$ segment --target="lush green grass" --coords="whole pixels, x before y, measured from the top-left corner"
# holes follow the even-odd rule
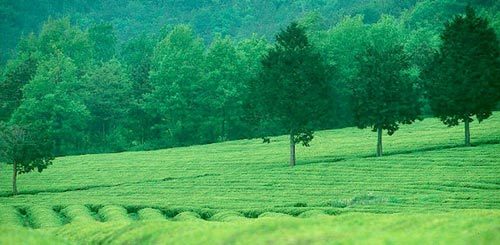
[[[352,128],[318,132],[311,148],[298,147],[298,166],[294,168],[287,167],[288,153],[286,137],[279,137],[270,144],[263,144],[258,139],[146,152],[134,152],[66,157],[57,159],[51,167],[42,173],[32,173],[20,176],[19,181],[20,196],[10,198],[10,168],[4,167],[0,178],[0,204],[27,205],[34,203],[39,205],[64,206],[75,204],[138,206],[151,207],[182,207],[224,209],[247,209],[278,208],[298,206],[319,207],[329,206],[367,211],[404,211],[409,209],[488,208],[498,208],[500,196],[495,194],[499,191],[500,114],[496,114],[493,118],[482,123],[472,125],[472,139],[476,147],[462,148],[462,128],[447,128],[435,120],[428,119],[415,125],[405,126],[393,136],[384,138],[387,157],[373,158],[376,133]]]
[[[443,242],[466,242],[475,237],[483,242],[497,241],[500,227],[500,113],[495,113],[492,118],[480,124],[473,123],[471,127],[473,147],[463,148],[463,128],[448,128],[434,119],[427,119],[414,125],[404,126],[393,136],[383,138],[386,157],[374,158],[376,134],[370,131],[351,128],[318,132],[310,148],[298,147],[298,167],[288,168],[288,141],[286,137],[277,137],[269,144],[264,144],[258,139],[153,151],[63,157],[58,159],[45,172],[21,175],[18,182],[21,195],[10,197],[10,168],[2,164],[0,174],[0,225],[7,225],[0,233],[7,234],[13,229],[37,228],[36,236],[54,235],[60,239],[132,243],[136,241],[174,242],[182,234],[192,232],[187,241],[205,233],[206,242],[218,238],[229,243],[250,239],[264,243],[276,241],[293,243],[326,242],[331,240],[347,242],[389,242],[416,241],[420,232],[425,232],[421,240],[430,242],[441,236]],[[475,235],[464,231],[467,227],[480,233]],[[275,231],[282,229],[287,235],[279,237]],[[342,234],[350,229],[356,233]],[[88,232],[79,233],[83,226]],[[460,233],[454,238],[453,231]]]
[[[498,244],[500,240],[500,211],[487,211],[471,210],[467,211],[444,213],[407,214],[379,214],[353,213],[336,216],[317,216],[313,218],[273,217],[254,219],[233,219],[229,222],[210,222],[201,220],[169,221],[126,222],[120,221],[102,223],[98,222],[74,223],[55,229],[44,229],[29,231],[24,228],[9,228],[0,226],[0,240],[1,244],[25,242],[30,243],[41,243],[52,244],[48,241],[60,242],[66,239],[65,243],[80,242],[91,243],[132,244],[139,244],[143,243],[152,244],[330,244],[334,243],[403,244]],[[26,236],[31,240],[22,240]],[[227,217],[236,217],[229,214]]]

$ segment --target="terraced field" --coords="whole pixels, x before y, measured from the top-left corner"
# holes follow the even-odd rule
[[[288,168],[287,137],[277,137],[269,144],[264,144],[258,139],[144,152],[74,156],[59,158],[45,172],[21,175],[18,181],[20,196],[10,197],[10,167],[2,165],[0,171],[0,243],[8,243],[26,239],[25,233],[39,243],[108,243],[163,242],[234,243],[249,241],[272,243],[373,242],[377,243],[434,241],[467,243],[471,241],[482,243],[499,243],[500,237],[500,113],[495,113],[492,118],[480,124],[475,123],[471,125],[473,147],[463,148],[463,131],[461,127],[447,128],[435,119],[427,119],[413,125],[405,126],[393,136],[384,137],[385,157],[374,158],[376,135],[372,131],[350,128],[318,132],[310,148],[298,147],[298,167]],[[286,235],[277,237],[274,230]],[[413,238],[408,232],[422,235]]]

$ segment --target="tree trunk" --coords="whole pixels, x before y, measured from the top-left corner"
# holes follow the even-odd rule
[[[14,196],[18,194],[17,187],[17,163],[14,162],[13,165],[13,170],[12,183],[12,187],[13,189],[12,188],[13,194]]]
[[[291,167],[295,166],[296,162],[295,151],[295,145],[294,136],[292,132],[290,135],[290,165]]]
[[[465,128],[465,146],[469,146],[471,145],[470,142],[470,133],[469,118],[467,118],[464,120]]]
[[[381,127],[379,126],[377,129],[378,138],[377,141],[377,157],[381,157],[382,155],[382,132],[383,132]]]

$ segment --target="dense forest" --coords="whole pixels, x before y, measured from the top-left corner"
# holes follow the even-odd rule
[[[478,15],[486,18],[498,34],[500,29],[500,2],[493,0],[454,0],[432,1],[365,0],[237,1],[222,0],[188,1],[169,0],[145,1],[103,1],[67,0],[55,1],[1,0],[0,5],[1,54],[0,101],[0,121],[34,125],[39,131],[48,131],[54,143],[54,151],[56,155],[148,149],[199,144],[288,133],[277,118],[262,118],[255,115],[255,101],[264,96],[272,100],[273,93],[260,94],[251,88],[266,69],[264,58],[275,42],[275,35],[295,20],[305,31],[311,47],[311,56],[325,64],[323,77],[332,89],[322,92],[329,93],[320,101],[325,104],[321,119],[307,125],[307,130],[354,126],[365,127],[373,124],[366,122],[360,123],[356,118],[360,112],[352,98],[353,91],[369,84],[364,84],[358,73],[370,74],[369,62],[362,63],[359,57],[364,55],[376,62],[384,61],[388,53],[399,55],[391,58],[406,60],[398,69],[405,71],[405,76],[399,79],[412,81],[416,89],[422,86],[423,74],[441,44],[440,36],[445,23],[455,15],[464,13],[467,3],[471,3]],[[423,95],[408,88],[409,93],[416,101],[405,101],[422,108],[423,114],[430,113],[430,104]],[[387,64],[388,72],[394,70],[392,64]],[[391,131],[395,126],[389,125],[383,129]],[[365,47],[375,47],[371,54]],[[410,121],[415,120],[417,115],[411,115]],[[353,83],[361,86],[352,88]]]

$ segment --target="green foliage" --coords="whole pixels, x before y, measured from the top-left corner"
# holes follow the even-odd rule
[[[2,162],[13,165],[12,185],[13,195],[17,195],[17,174],[28,173],[34,170],[41,172],[51,164],[53,159],[52,152],[53,147],[49,133],[43,126],[36,122],[27,124],[17,125],[8,125],[0,121],[0,162]]]
[[[144,103],[145,95],[152,91],[152,87],[149,81],[149,72],[150,72],[155,40],[144,35],[133,39],[123,45],[120,57],[132,84],[131,92],[132,94],[130,99],[131,103],[129,109],[127,128],[134,132],[133,135],[134,140],[132,145],[144,145],[146,141],[154,138],[154,133],[151,129],[155,122],[155,118],[148,115]]]
[[[60,226],[64,223],[63,222],[57,214],[51,207],[47,206],[32,206],[27,209],[29,221],[33,228],[46,228]]]
[[[223,222],[238,221],[244,220],[246,219],[241,213],[233,211],[223,211],[214,215],[209,219],[212,221],[218,221]]]
[[[194,212],[189,211],[185,211],[185,212],[180,213],[173,218],[173,220],[178,221],[201,221],[201,218],[199,214]]]
[[[68,218],[70,222],[83,222],[81,223],[95,221],[95,218],[87,207],[83,205],[71,205],[61,210],[61,214]]]
[[[500,68],[499,57],[500,53],[499,42],[494,30],[490,27],[487,20],[476,15],[472,7],[467,7],[465,16],[457,15],[451,22],[447,23],[441,37],[442,43],[439,47],[439,51],[428,68],[426,76],[427,81],[426,85],[431,107],[434,115],[438,117],[448,126],[458,125],[460,121],[471,122],[474,115],[479,122],[490,117],[500,98]]]
[[[173,242],[172,233],[180,236],[179,229],[186,229],[187,234],[200,231],[207,239],[219,238],[217,233],[207,234],[209,227],[213,226],[214,231],[242,233],[249,224],[251,234],[262,231],[259,236],[274,236],[282,228],[299,226],[301,232],[294,231],[289,235],[307,234],[331,227],[344,227],[351,233],[367,229],[373,235],[373,229],[383,226],[377,235],[394,238],[401,236],[401,242],[407,242],[410,235],[406,231],[400,234],[402,227],[414,227],[417,223],[426,228],[418,233],[418,242],[429,233],[429,241],[436,241],[436,225],[444,230],[439,233],[439,240],[446,239],[453,243],[457,237],[467,234],[459,231],[485,229],[496,223],[498,180],[495,170],[499,167],[498,154],[500,138],[499,118],[496,112],[491,119],[480,124],[472,123],[478,147],[462,148],[457,140],[463,138],[460,129],[443,127],[437,119],[429,119],[410,126],[403,125],[398,133],[401,137],[387,139],[386,144],[390,147],[385,158],[372,158],[371,142],[374,138],[370,131],[351,128],[316,132],[315,147],[299,147],[302,157],[296,169],[283,168],[288,155],[282,150],[288,146],[287,136],[277,137],[274,144],[264,145],[257,139],[153,151],[75,156],[57,158],[50,170],[43,174],[29,174],[19,176],[24,187],[19,198],[10,198],[7,189],[10,176],[0,174],[0,229],[21,219],[29,221],[23,225],[29,227],[42,221],[53,228],[42,228],[32,232],[48,232],[60,238],[82,242],[158,241],[156,237],[166,233]],[[236,218],[239,222],[212,222],[217,216],[229,219]],[[0,240],[14,235],[14,231],[10,230],[0,234]],[[485,232],[483,239],[491,242],[496,233]],[[31,206],[41,206],[42,212],[32,212]],[[163,230],[171,226],[176,227],[174,233]],[[28,207],[25,216],[22,209],[4,207]],[[146,221],[146,213],[150,213],[154,220]],[[456,227],[457,231],[448,236],[446,232]],[[278,217],[284,215],[297,216],[302,218]],[[357,241],[363,237],[358,235],[352,238]],[[134,222],[135,211],[140,219]],[[324,223],[331,219],[339,223]],[[465,225],[458,230],[457,224]]]
[[[158,210],[150,208],[146,208],[139,210],[138,214],[140,220],[155,221],[161,221],[165,219],[165,216]]]
[[[60,154],[63,152],[77,152],[85,141],[83,132],[89,119],[89,113],[79,94],[79,89],[81,86],[77,78],[78,71],[71,59],[59,53],[40,64],[34,77],[23,89],[23,102],[14,113],[11,120],[15,123],[23,125],[34,123],[38,127],[46,129],[54,141],[55,153]]]
[[[255,103],[257,108],[265,117],[277,120],[283,129],[289,133],[295,143],[301,143],[307,146],[312,139],[314,124],[321,120],[325,113],[329,104],[330,90],[328,84],[329,73],[327,71],[328,67],[320,55],[309,42],[304,30],[297,23],[293,23],[277,35],[275,44],[262,59],[262,70],[252,86]]]
[[[440,31],[442,28],[442,24],[451,18],[456,14],[460,13],[468,2],[472,1],[454,0],[442,0],[440,1],[420,1],[410,10],[402,18],[406,25],[408,25],[412,28],[428,28],[434,31]]]
[[[402,125],[398,132],[398,137],[387,137],[384,142],[387,149],[383,158],[374,158],[373,143],[377,137],[368,129],[350,128],[315,132],[314,147],[297,146],[297,153],[301,155],[295,168],[287,168],[289,140],[287,135],[275,137],[271,144],[263,144],[260,139],[244,140],[153,151],[73,156],[56,158],[48,171],[19,175],[19,183],[22,187],[19,198],[10,198],[10,175],[0,173],[0,204],[22,206],[32,202],[41,205],[56,205],[64,207],[76,204],[93,206],[92,212],[98,212],[101,206],[110,203],[126,207],[135,206],[137,210],[147,207],[163,210],[166,217],[174,217],[177,213],[188,210],[202,214],[200,208],[207,207],[218,212],[228,210],[238,211],[248,217],[256,217],[265,211],[295,214],[314,209],[342,211],[387,212],[416,212],[429,209],[446,211],[454,208],[489,209],[498,207],[495,193],[498,188],[496,170],[499,164],[498,155],[500,136],[500,116],[495,113],[492,118],[481,123],[473,122],[470,127],[475,133],[472,138],[478,146],[469,148],[462,147],[463,129],[444,127],[437,118],[416,122],[412,125]],[[333,207],[328,203],[334,200],[345,200],[348,204],[353,198],[371,194],[384,202],[343,208]],[[11,165],[1,164],[2,173],[11,172]],[[294,207],[298,203],[306,203],[308,207]]]
[[[28,173],[36,169],[39,173],[49,166],[52,160],[52,146],[47,135],[42,128],[37,128],[36,125],[25,125],[21,126],[15,125],[6,125],[2,123],[0,126],[0,161],[9,164],[16,164],[18,174],[19,173]]]
[[[21,227],[24,225],[19,213],[17,209],[11,206],[0,206],[0,216],[1,224],[5,226],[14,227]]]
[[[132,84],[125,71],[118,60],[113,59],[87,73],[82,82],[81,97],[90,113],[91,118],[90,129],[95,135],[92,140],[96,148],[105,144],[107,149],[122,150],[126,148],[126,142],[121,142],[120,138],[114,137],[112,133],[126,126],[130,108],[133,102],[132,95]]]
[[[330,86],[334,88],[332,97],[336,98],[329,106],[329,117],[331,121],[329,125],[336,126],[343,126],[352,125],[353,119],[352,110],[352,106],[350,102],[351,94],[351,90],[348,85],[350,80],[354,78],[357,73],[356,57],[360,55],[364,46],[368,40],[368,33],[369,27],[363,23],[363,17],[358,15],[353,17],[347,17],[340,21],[337,25],[322,33],[318,33],[319,37],[315,38],[317,43],[318,48],[325,58],[330,67],[329,71],[334,76],[330,81]]]
[[[359,69],[357,77],[354,79],[352,87],[353,91],[353,102],[355,119],[356,125],[360,128],[372,127],[374,132],[380,128],[387,131],[390,136],[399,128],[399,123],[409,124],[413,122],[418,118],[420,110],[419,99],[418,93],[408,74],[409,64],[408,59],[401,46],[396,46],[388,48],[383,48],[372,46],[368,46],[364,52],[359,58]]]
[[[202,120],[202,116],[192,112],[198,105],[196,93],[204,91],[199,87],[204,73],[204,46],[202,40],[196,36],[190,27],[183,25],[174,28],[157,46],[155,50],[150,75],[150,81],[153,89],[151,93],[147,95],[145,105],[146,110],[153,116],[160,118],[160,121],[154,126],[170,144],[178,144],[182,142],[193,142],[193,138],[197,139],[197,126],[193,122]]]
[[[72,60],[79,70],[79,74],[81,74],[82,70],[88,67],[92,60],[93,53],[92,48],[92,44],[89,39],[88,34],[75,26],[71,25],[69,18],[55,19],[49,18],[44,24],[40,33],[37,39],[37,50],[44,60],[49,59],[53,56],[60,53]]]
[[[96,60],[105,62],[111,59],[115,55],[117,46],[117,38],[112,24],[99,24],[92,27],[88,30],[89,40],[92,46],[94,55]]]
[[[265,212],[261,214],[257,217],[260,218],[267,218],[284,217],[291,217],[291,216],[286,214],[273,212]]]
[[[62,244],[60,245],[68,244],[68,241],[55,237],[57,236],[46,234],[40,232],[12,226],[0,226],[0,243],[5,244],[29,244],[52,245],[57,245]]]
[[[0,121],[8,121],[15,110],[20,104],[23,96],[22,91],[23,86],[29,82],[32,79],[36,72],[40,54],[36,51],[37,39],[33,34],[19,40],[17,57],[8,61],[0,77]]]
[[[107,205],[100,209],[99,210],[99,215],[103,221],[104,221],[111,222],[109,221],[118,222],[129,222],[131,221],[127,213],[126,209],[120,206],[112,205]]]
[[[287,244],[291,241],[301,241],[318,244],[327,244],[333,241],[341,243],[385,243],[389,241],[396,243],[433,243],[437,241],[445,243],[457,243],[494,244],[498,242],[500,238],[495,230],[495,225],[500,218],[497,210],[459,210],[444,213],[430,212],[418,214],[399,213],[395,214],[374,214],[358,213],[335,216],[322,216],[314,218],[297,219],[285,217],[272,217],[234,222],[198,222],[194,221],[122,223],[113,222],[107,223],[91,223],[73,224],[59,228],[32,230],[2,226],[0,228],[0,242],[8,244],[12,243],[57,244],[62,243],[60,239],[65,238],[65,244],[73,242],[133,244],[140,243],[165,243],[172,244],[199,243],[208,244],[231,243],[244,243],[250,241],[256,244]]]
[[[134,98],[137,100],[140,100],[144,94],[151,91],[151,87],[149,83],[149,73],[151,66],[151,60],[153,55],[154,45],[154,39],[145,35],[142,35],[138,37],[130,40],[130,41],[123,45],[120,57],[133,83]]]
[[[327,215],[324,211],[318,210],[311,210],[304,212],[299,215],[299,217],[304,218],[313,218],[327,216]]]
[[[224,38],[220,37],[216,37],[207,51],[206,57],[207,63],[207,70],[206,79],[203,84],[203,94],[200,99],[204,106],[201,111],[205,114],[206,121],[209,125],[202,125],[202,127],[209,127],[214,128],[215,137],[219,136],[219,140],[225,140],[229,138],[240,138],[245,135],[245,128],[239,115],[243,115],[242,106],[246,87],[245,80],[240,79],[240,74],[244,73],[244,69],[241,56],[238,52],[232,40],[228,37]]]
[[[358,56],[362,55],[367,44],[382,49],[390,49],[397,44],[403,45],[409,64],[408,74],[412,81],[420,83],[419,77],[440,44],[438,33],[446,19],[462,10],[465,2],[456,0],[436,1],[341,1],[333,0],[311,1],[254,1],[234,2],[214,1],[178,4],[164,4],[157,1],[76,1],[56,6],[48,0],[31,3],[10,0],[0,4],[0,28],[7,37],[0,50],[12,48],[17,42],[17,49],[2,56],[11,58],[5,65],[0,62],[3,71],[0,77],[0,120],[4,121],[44,119],[43,124],[54,133],[56,144],[55,151],[57,155],[148,149],[210,143],[243,138],[265,137],[289,132],[289,128],[283,126],[284,117],[277,115],[263,117],[263,111],[257,108],[256,99],[261,97],[252,92],[252,84],[263,68],[260,61],[270,48],[268,42],[279,29],[292,21],[291,16],[304,28],[314,53],[320,53],[327,65],[324,69],[328,88],[322,99],[311,99],[311,104],[327,104],[320,120],[315,118],[306,126],[302,125],[293,141],[310,142],[314,130],[355,125],[350,84],[359,72]],[[36,89],[36,99],[24,93],[32,89],[42,76],[46,82],[56,77],[46,72],[52,66],[65,66],[67,83],[63,86],[54,86],[48,82]],[[479,12],[490,19],[493,27],[498,26],[498,5],[490,1],[473,1]],[[419,98],[427,116],[430,110],[426,99]],[[51,112],[63,117],[56,126]],[[25,13],[29,13],[30,19],[18,19]],[[29,33],[35,31],[16,41],[20,33]],[[67,60],[56,65],[56,59]],[[300,109],[313,107],[300,105]]]

